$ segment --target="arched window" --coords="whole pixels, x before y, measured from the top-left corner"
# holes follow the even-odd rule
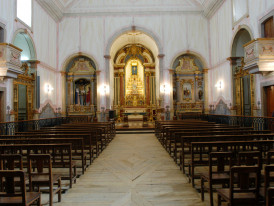
[[[17,0],[17,18],[19,19],[28,26],[31,27],[32,25],[32,0]]]

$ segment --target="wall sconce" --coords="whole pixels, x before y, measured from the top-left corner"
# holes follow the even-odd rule
[[[45,84],[44,91],[47,93],[51,93],[53,91],[53,87],[49,84]]]
[[[216,88],[221,90],[222,88],[223,90],[224,85],[223,81],[220,81],[216,83],[215,86]]]
[[[170,85],[168,84],[165,84],[161,85],[160,89],[161,93],[168,94],[170,93]]]
[[[109,86],[105,84],[104,84],[102,85],[101,85],[100,89],[100,93],[101,95],[105,95],[109,93]]]

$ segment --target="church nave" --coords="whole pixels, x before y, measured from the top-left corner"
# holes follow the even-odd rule
[[[206,204],[201,202],[199,194],[191,187],[186,176],[182,174],[178,167],[154,136],[154,134],[117,134],[115,138],[103,152],[87,170],[85,174],[81,176],[75,185],[62,196],[62,202],[57,204],[57,206],[84,205],[127,206],[132,205],[136,206],[140,205],[151,206],[157,205],[174,206],[179,205],[190,206],[192,205],[201,206]]]

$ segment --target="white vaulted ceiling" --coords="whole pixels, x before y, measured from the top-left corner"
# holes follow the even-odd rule
[[[145,14],[143,13],[153,14],[177,12],[194,12],[203,13],[206,17],[210,16],[212,12],[214,12],[219,5],[221,5],[224,0],[36,0],[56,21],[59,21],[65,16],[96,15],[102,15],[113,14],[111,15],[127,14],[131,15],[138,14]]]

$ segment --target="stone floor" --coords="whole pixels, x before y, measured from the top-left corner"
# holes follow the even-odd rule
[[[186,176],[181,173],[178,167],[166,152],[153,134],[118,134],[115,138],[103,152],[87,170],[85,174],[81,176],[69,191],[62,195],[62,203],[56,203],[56,197],[54,205],[65,206],[87,205],[92,206],[137,206],[141,205],[146,206],[201,206],[206,204],[201,202],[199,193],[191,187]]]

